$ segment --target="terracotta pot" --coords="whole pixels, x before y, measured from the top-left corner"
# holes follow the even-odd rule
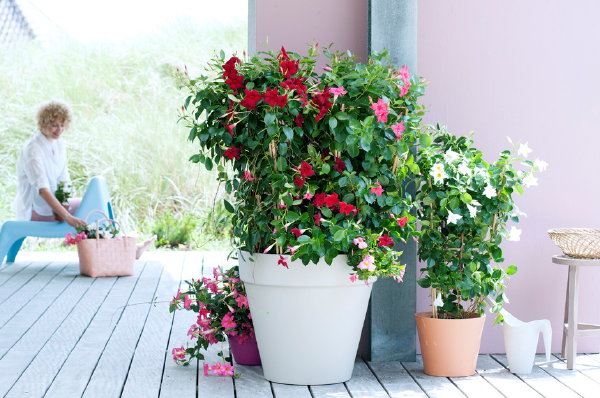
[[[453,377],[471,376],[475,373],[482,333],[485,321],[485,316],[466,319],[437,319],[431,318],[431,312],[415,313],[415,315],[425,373],[432,376]]]

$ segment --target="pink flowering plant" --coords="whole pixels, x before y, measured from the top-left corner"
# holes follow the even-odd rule
[[[109,239],[121,236],[120,231],[115,223],[101,223],[98,227],[95,223],[81,227],[76,227],[76,233],[68,233],[65,235],[65,239],[63,243],[66,246],[74,245],[85,239],[95,239],[96,237],[104,239]]]
[[[418,180],[418,191],[419,215],[421,226],[417,256],[425,263],[422,269],[422,277],[418,282],[421,287],[431,288],[433,318],[468,318],[474,315],[484,315],[486,296],[495,299],[491,311],[498,313],[506,299],[504,292],[507,278],[518,270],[513,264],[505,268],[500,265],[504,260],[501,245],[504,240],[519,241],[521,230],[515,226],[522,214],[515,203],[515,196],[531,186],[537,185],[537,179],[534,175],[547,167],[546,161],[526,159],[531,151],[527,144],[521,144],[514,150],[503,150],[496,161],[487,162],[469,137],[452,135],[444,129],[437,126],[424,129],[424,136],[417,160],[422,172]],[[500,315],[496,321],[503,321]]]
[[[213,268],[213,278],[204,278],[196,280],[186,281],[188,288],[183,293],[179,290],[171,302],[169,308],[170,312],[184,309],[198,314],[196,322],[191,325],[187,334],[194,344],[171,349],[173,358],[177,363],[188,366],[193,358],[205,360],[203,352],[211,345],[226,342],[228,336],[240,336],[240,342],[252,337],[254,333],[248,302],[244,287],[239,278],[238,267],[236,266],[226,270],[218,268]],[[221,350],[218,355],[223,358],[224,364],[218,362],[214,365],[204,364],[204,375],[212,374],[226,376],[233,376],[233,368],[230,356],[226,358]]]
[[[413,199],[404,192],[404,181],[419,170],[411,151],[417,140],[422,111],[416,99],[423,94],[423,83],[404,67],[397,69],[389,65],[386,53],[373,55],[365,65],[348,53],[324,53],[330,61],[322,71],[317,71],[317,50],[315,45],[303,56],[286,51],[262,53],[250,59],[226,58],[223,53],[209,64],[205,75],[184,81],[189,93],[184,105],[182,117],[190,126],[189,139],[198,143],[198,153],[191,157],[191,161],[204,164],[207,169],[217,168],[219,180],[232,200],[225,200],[224,206],[232,215],[235,247],[247,252],[279,254],[279,265],[287,267],[289,260],[299,259],[305,264],[324,258],[328,264],[339,254],[348,254],[352,280],[391,276],[400,279],[405,267],[398,262],[399,253],[393,247],[415,236],[415,218],[411,213],[414,207]]]

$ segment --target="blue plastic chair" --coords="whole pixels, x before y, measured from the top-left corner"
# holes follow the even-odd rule
[[[14,262],[17,254],[20,249],[25,237],[58,238],[64,237],[68,232],[75,232],[74,228],[64,222],[24,221],[6,221],[0,230],[0,265],[6,256],[6,263]],[[105,213],[110,219],[114,218],[107,187],[104,177],[96,176],[91,179],[88,185],[79,207],[74,216],[83,219],[93,210],[99,210]],[[88,225],[103,216],[97,213],[89,216]]]

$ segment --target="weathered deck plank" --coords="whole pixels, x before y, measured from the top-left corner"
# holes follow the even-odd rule
[[[416,362],[403,362],[403,365],[416,382],[429,397],[465,397],[460,391],[449,379],[442,377],[436,377],[425,374],[423,371],[422,357],[418,354]]]
[[[577,370],[596,382],[600,383],[600,364],[590,356],[585,354],[578,354],[576,361],[576,368]]]
[[[78,342],[116,281],[116,278],[100,278],[95,281],[75,308],[48,341],[9,392],[5,398],[38,397],[43,396],[58,373],[72,350]]]
[[[357,359],[355,363],[353,374],[351,379],[345,383],[349,392],[353,398],[362,397],[368,398],[381,397],[388,397],[387,393],[383,387],[362,359]]]
[[[152,305],[130,367],[122,394],[123,398],[155,397],[159,395],[165,358],[171,360],[167,355],[169,337],[173,320],[173,314],[169,313],[168,306],[171,299],[175,294],[179,285],[183,261],[170,261],[163,270],[156,293],[156,304]],[[165,269],[170,267],[176,278]]]
[[[553,398],[551,397],[562,398],[567,398],[580,396],[578,394],[563,384],[551,375],[543,370],[539,367],[534,365],[531,374],[518,374],[518,377],[544,397]],[[508,360],[506,355],[493,355],[494,358],[501,363],[504,367],[508,369]]]
[[[274,398],[311,398],[311,394],[308,386],[292,385],[275,383],[271,383]]]
[[[34,278],[26,285],[24,285],[22,294],[18,294],[13,296],[3,304],[0,310],[0,328],[0,359],[4,357],[9,349],[14,345],[45,312],[47,308],[51,305],[67,286],[73,281],[73,277],[68,275],[68,267],[63,266],[53,266],[48,272],[41,273],[39,278]],[[19,299],[20,303],[13,303],[13,297]],[[6,308],[12,304],[17,308]],[[26,310],[19,310],[26,305]]]
[[[478,398],[482,397],[491,398],[502,398],[503,396],[498,390],[477,373],[473,376],[449,378],[459,389],[463,394],[470,398]]]
[[[477,372],[481,375],[494,386],[504,395],[510,397],[538,397],[542,396],[532,388],[517,377],[488,355],[480,355],[477,364]]]
[[[368,365],[390,396],[394,398],[397,397],[427,397],[427,396],[406,369],[397,360],[392,362],[369,362]]]
[[[237,398],[272,398],[273,394],[270,383],[263,377],[262,367],[258,366],[246,366],[238,365],[236,370],[244,375],[243,376],[235,380],[235,388]]]
[[[48,340],[60,326],[63,321],[72,310],[91,285],[93,281],[88,278],[76,277],[75,275],[74,279],[62,293],[44,312],[12,347],[5,355],[0,366],[0,396],[4,396],[11,388]]]
[[[64,268],[65,264],[52,266],[48,263],[42,265],[38,264],[28,267],[14,277],[7,280],[0,290],[0,305],[11,308],[16,304],[20,307],[27,301],[18,296],[18,292],[25,286],[28,285],[30,289],[40,289],[44,286],[57,274]],[[4,315],[0,322],[0,328],[6,321],[6,315]],[[41,272],[47,268],[52,272]]]
[[[100,308],[56,376],[44,397],[51,398],[78,397],[82,395],[109,339],[117,323],[126,304],[138,281],[138,277],[120,277],[116,281]],[[142,266],[136,265],[136,276],[142,272]]]
[[[10,263],[0,264],[0,289],[7,282],[18,275],[31,265],[33,263],[29,262],[27,263],[21,263],[23,264],[15,263]]]
[[[188,311],[176,311],[174,315],[164,368],[161,386],[160,397],[168,398],[172,397],[185,398],[195,398],[198,379],[198,365],[197,361],[192,362],[190,366],[184,367],[178,365],[173,361],[171,353],[172,348],[183,346],[190,340],[187,335],[190,325],[196,321],[195,313]],[[196,257],[186,254],[183,259],[184,263],[180,277],[181,281],[196,277],[201,270],[198,266]]]
[[[155,296],[157,286],[163,267],[156,263],[147,263],[130,297],[127,305],[124,309],[116,326],[102,354],[82,397],[120,397],[136,347],[148,315],[152,300]]]
[[[590,397],[597,396],[598,392],[600,389],[600,385],[577,370],[568,370],[565,362],[562,361],[555,356],[553,356],[552,362],[540,364],[539,367],[547,373],[559,380],[563,384],[583,397]],[[541,362],[545,360],[545,356],[537,355],[536,358],[536,362]]]
[[[350,398],[350,395],[344,383],[339,383],[337,384],[324,385],[314,386],[310,386],[309,388],[314,398]]]

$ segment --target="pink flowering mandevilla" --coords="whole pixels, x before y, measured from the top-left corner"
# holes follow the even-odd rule
[[[172,350],[173,359],[178,363],[187,366],[193,358],[204,360],[204,352],[210,345],[226,342],[227,336],[240,336],[242,343],[245,338],[253,336],[254,332],[246,294],[243,285],[240,280],[237,265],[225,271],[218,268],[213,269],[213,278],[204,277],[197,280],[186,281],[189,288],[185,291],[178,290],[170,304],[169,308],[171,312],[183,309],[198,313],[196,322],[189,327],[188,335],[193,342],[185,348],[181,346]],[[222,365],[219,361],[213,365],[204,363],[204,373],[208,376],[208,369],[214,375],[233,376],[234,372],[230,357],[225,357],[222,350],[218,354],[224,361],[229,362]]]

